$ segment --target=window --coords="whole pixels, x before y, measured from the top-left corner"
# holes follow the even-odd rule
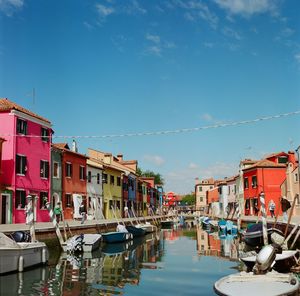
[[[48,201],[48,193],[46,192],[40,192],[40,209],[48,209],[46,208],[46,204]]]
[[[41,138],[43,142],[49,142],[49,130],[45,128],[42,127],[41,130]]]
[[[284,164],[288,162],[288,157],[286,156],[282,156],[278,157],[278,163],[283,163]]]
[[[40,177],[43,178],[48,178],[49,176],[49,162],[47,161],[41,160],[40,163]]]
[[[72,163],[68,162],[67,162],[65,166],[66,172],[66,177],[70,177],[71,179],[72,175]]]
[[[72,208],[72,203],[71,194],[65,194],[65,199],[66,205],[65,203],[66,207],[70,208],[71,206]]]
[[[237,191],[237,187],[238,186],[234,185],[234,192],[236,195]]]
[[[26,194],[25,190],[16,190],[15,197],[15,207],[18,209],[24,209],[26,204]]]
[[[100,184],[100,173],[97,173],[97,184]]]
[[[228,193],[229,195],[231,191],[231,187],[229,186],[228,186]]]
[[[22,155],[16,155],[16,174],[18,174],[25,175],[27,170],[27,160],[26,156]]]
[[[102,178],[103,183],[107,183],[108,179],[108,175],[105,173],[103,173]]]
[[[26,135],[27,133],[27,121],[23,120],[18,118],[17,121],[17,133],[20,134]]]
[[[79,176],[80,180],[85,180],[85,167],[84,166],[80,166],[79,171]]]
[[[115,180],[114,176],[111,175],[110,178],[110,184],[114,185]]]
[[[202,186],[199,186],[199,192],[203,191],[202,190]]]
[[[211,189],[213,189],[213,186],[208,187]]]
[[[121,177],[117,177],[117,186],[121,186]]]
[[[59,178],[59,163],[58,162],[54,162],[53,165],[53,177],[55,178]]]
[[[244,189],[248,189],[249,187],[248,178],[244,178]]]
[[[200,200],[200,202],[203,202],[203,197],[201,195]]]
[[[299,174],[295,173],[295,178],[294,176],[295,182],[298,182],[298,175]]]
[[[87,182],[90,183],[91,183],[91,177],[92,179],[91,172],[92,171],[88,171]]]
[[[252,188],[256,188],[257,186],[257,176],[252,176],[252,182],[251,186],[252,184]]]

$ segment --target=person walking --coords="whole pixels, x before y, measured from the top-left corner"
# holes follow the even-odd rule
[[[273,200],[272,199],[269,203],[269,210],[272,218],[275,217],[275,204]]]
[[[54,213],[56,218],[56,222],[59,223],[61,219],[62,213],[61,205],[60,201],[58,201],[54,209]]]
[[[283,221],[286,222],[288,221],[288,217],[287,212],[288,210],[291,206],[290,202],[289,202],[285,196],[282,196],[280,201],[281,205],[281,207],[283,214]]]
[[[86,212],[84,203],[83,200],[79,208],[79,212],[82,218],[81,223],[82,224],[84,224],[86,217]]]

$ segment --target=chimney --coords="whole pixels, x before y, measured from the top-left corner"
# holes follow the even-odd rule
[[[109,153],[108,153],[104,155],[104,163],[107,164],[111,164],[111,156],[113,156]]]
[[[123,154],[118,154],[117,157],[118,161],[123,161]]]
[[[72,144],[72,151],[74,152],[78,152],[77,141],[76,143],[75,139],[73,139]]]

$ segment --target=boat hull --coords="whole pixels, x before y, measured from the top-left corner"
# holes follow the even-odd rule
[[[107,243],[115,243],[124,242],[133,238],[133,236],[131,233],[127,232],[110,232],[102,234],[103,241]]]
[[[48,260],[49,257],[48,250],[45,244],[37,242],[38,243],[17,243],[21,248],[8,248],[0,247],[0,274],[12,272],[20,271],[20,265],[24,269],[39,265],[45,264]]]
[[[84,234],[83,236],[83,240],[82,251],[85,252],[91,252],[99,248],[100,247],[102,235],[100,234]],[[77,240],[75,239],[79,237],[79,235],[76,235],[66,241],[62,246],[64,252],[66,252],[71,251],[69,245],[70,244],[72,240]]]
[[[126,226],[126,228],[133,236],[134,237],[144,236],[146,233],[147,232],[143,229],[139,227],[131,226]]]
[[[294,295],[298,295],[299,282],[297,278],[292,274],[282,274],[275,272],[270,272],[266,274],[260,275],[255,275],[252,273],[241,272],[239,273],[230,275],[220,279],[214,285],[214,289],[217,294],[224,296],[229,295],[233,296],[237,295],[250,296],[254,295],[259,296],[273,296]]]

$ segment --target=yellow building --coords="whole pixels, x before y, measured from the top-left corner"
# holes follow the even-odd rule
[[[135,173],[135,170],[129,166],[122,164],[123,160],[119,158],[114,156],[110,153],[103,152],[92,149],[88,149],[88,156],[94,159],[101,161],[103,164],[103,174],[102,178],[103,194],[103,213],[106,219],[115,218],[112,208],[115,210],[115,213],[119,219],[123,211],[122,188],[122,178],[124,174]]]

